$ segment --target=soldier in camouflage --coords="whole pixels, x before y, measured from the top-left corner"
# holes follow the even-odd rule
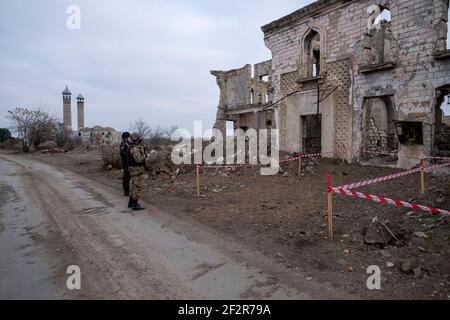
[[[142,189],[143,181],[143,176],[145,172],[145,161],[147,157],[143,146],[142,145],[142,140],[141,136],[137,133],[133,133],[131,136],[131,144],[129,150],[128,161],[129,159],[130,185],[130,192],[129,207],[134,210],[142,210],[146,208],[141,207],[138,201]]]
[[[122,184],[125,196],[128,197],[130,196],[130,179],[128,159],[129,143],[130,133],[126,132],[125,131],[122,135],[122,141],[120,145],[119,151],[121,159],[123,170],[123,184]]]

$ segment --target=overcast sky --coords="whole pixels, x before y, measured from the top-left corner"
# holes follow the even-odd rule
[[[96,125],[111,126],[120,131],[128,129],[132,121],[142,118],[151,125],[176,126],[191,129],[195,120],[202,120],[206,126],[212,126],[215,117],[219,94],[214,77],[209,74],[210,69],[228,69],[241,67],[248,63],[255,63],[270,59],[270,52],[264,45],[261,26],[315,1],[313,0],[169,0],[83,0],[59,1],[0,0],[0,127],[9,127],[9,121],[4,117],[7,110],[17,106],[28,107],[47,106],[48,110],[62,116],[62,91],[67,83],[73,95],[72,110],[73,125],[76,129],[76,106],[75,97],[81,92],[86,99],[85,124],[90,127]],[[81,30],[70,30],[65,26],[69,16],[66,12],[69,5],[77,5],[81,10]]]
[[[142,118],[150,124],[166,126],[176,125],[183,128],[192,128],[194,120],[203,120],[206,126],[211,126],[215,117],[219,94],[215,78],[208,73],[213,69],[228,69],[241,67],[248,63],[256,63],[271,58],[269,50],[264,46],[263,33],[259,27],[315,1],[311,0],[184,0],[107,0],[36,1],[20,0],[1,0],[0,8],[0,127],[9,127],[9,121],[4,117],[7,110],[17,106],[28,107],[45,106],[62,117],[62,91],[67,83],[72,93],[72,122],[76,129],[76,96],[81,92],[85,98],[85,124],[90,127],[95,125],[110,126],[120,131],[128,129],[132,121]],[[74,4],[81,8],[81,30],[70,30],[66,27],[68,6]]]

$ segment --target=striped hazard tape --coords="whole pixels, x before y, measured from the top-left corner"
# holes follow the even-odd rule
[[[363,149],[362,153],[373,154],[377,155],[392,156],[396,157],[400,154],[396,153],[392,153],[376,152],[364,150]],[[425,156],[424,160],[425,159],[446,160],[450,160],[450,157],[439,157]],[[422,159],[420,155],[405,154],[404,156],[406,157],[413,158]]]
[[[349,150],[345,148],[341,148],[343,149],[337,149],[333,151],[329,151],[318,153],[302,154],[298,155],[298,156],[283,160],[280,161],[280,164],[296,161],[300,159],[315,157],[319,157],[329,155],[333,155],[337,153],[347,152]]]
[[[377,178],[364,181],[350,184],[339,187],[337,188],[344,189],[354,189],[378,183],[387,181],[406,176],[419,172],[422,170],[421,168],[416,168],[418,169],[414,169],[396,174],[391,175]],[[426,172],[431,172],[439,168],[445,167],[450,165],[450,163],[438,165],[433,166],[424,168],[423,170]]]
[[[450,211],[435,208],[407,202],[368,194],[354,191],[355,190],[348,190],[340,188],[330,187],[328,192],[333,192],[339,194],[349,196],[366,199],[381,203],[389,204],[397,206],[405,207],[417,210],[428,212],[435,214],[450,215]]]

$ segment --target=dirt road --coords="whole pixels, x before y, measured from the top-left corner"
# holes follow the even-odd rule
[[[126,208],[127,199],[114,190],[99,184],[85,177],[18,155],[1,154],[0,162],[0,299],[54,299],[106,298],[121,299],[284,299],[343,298],[325,285],[305,280],[305,275],[300,273],[287,273],[270,260],[227,239],[219,238],[203,227],[189,224],[148,205],[146,211],[134,213]],[[81,268],[81,290],[69,291],[66,286],[66,268],[72,264]]]

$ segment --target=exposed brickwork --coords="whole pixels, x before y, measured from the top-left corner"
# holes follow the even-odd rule
[[[298,90],[298,86],[297,82],[298,76],[297,72],[286,73],[281,75],[281,94],[283,97],[289,94]],[[278,106],[279,114],[279,118],[280,140],[280,146],[284,151],[286,148],[286,105],[284,101],[281,101]]]
[[[337,86],[334,97],[335,97],[335,108],[336,112],[335,115],[336,119],[335,134],[335,148],[338,150],[346,149],[350,147],[349,139],[348,137],[351,126],[351,110],[349,102],[349,59],[344,59],[334,62],[328,64],[328,73],[327,77],[329,82],[333,85],[333,88]]]
[[[432,153],[435,136],[435,122],[439,113],[435,111],[442,92],[447,93],[450,89],[450,51],[446,51],[448,0],[320,0],[306,7],[263,27],[265,45],[272,51],[270,85],[271,101],[277,101],[297,90],[303,90],[306,94],[298,93],[298,100],[282,101],[273,108],[277,110],[277,125],[280,130],[281,147],[286,150],[295,148],[299,141],[294,141],[301,132],[286,132],[292,128],[300,131],[301,125],[292,123],[299,115],[311,113],[313,101],[312,94],[320,85],[322,94],[330,92],[330,99],[321,105],[322,115],[327,114],[325,126],[332,128],[333,138],[327,137],[327,145],[339,149],[345,146],[350,151],[343,156],[349,160],[359,160],[364,148],[363,133],[367,124],[362,121],[365,115],[364,102],[369,98],[377,97],[384,98],[389,97],[389,122],[400,121],[423,121],[424,143],[420,150],[426,154]],[[370,14],[366,12],[373,4],[391,11],[391,22],[383,21],[374,28],[369,29]],[[314,77],[314,68],[321,69],[317,79],[307,79],[309,75]],[[391,126],[388,133],[388,142],[394,139]],[[295,119],[288,119],[288,108]],[[399,152],[407,153],[407,147],[402,147]],[[320,50],[319,59],[314,55]],[[301,103],[311,104],[305,108]],[[314,61],[311,73],[310,62]]]
[[[335,141],[336,147],[341,145],[352,147],[352,152],[347,156],[352,159],[358,159],[362,148],[362,118],[364,99],[368,97],[392,95],[397,120],[412,120],[424,122],[424,153],[428,154],[432,151],[435,114],[435,97],[437,88],[450,84],[450,59],[436,59],[436,52],[444,50],[442,42],[437,41],[438,35],[442,36],[443,20],[447,20],[447,0],[372,0],[368,1],[319,1],[308,14],[296,13],[262,28],[265,32],[265,43],[272,53],[274,100],[281,98],[284,93],[280,81],[280,74],[287,72],[297,71],[303,50],[302,45],[305,35],[310,28],[316,28],[322,35],[322,71],[327,73],[326,80],[336,76],[342,81],[347,83],[347,90],[339,90],[335,93],[336,121],[336,134]],[[387,61],[394,64],[366,73],[361,72],[363,62],[364,36],[367,32],[367,8],[373,4],[385,6],[391,10],[392,20],[383,31],[390,40],[383,54],[388,56]],[[283,130],[283,113],[280,111],[280,129]]]

